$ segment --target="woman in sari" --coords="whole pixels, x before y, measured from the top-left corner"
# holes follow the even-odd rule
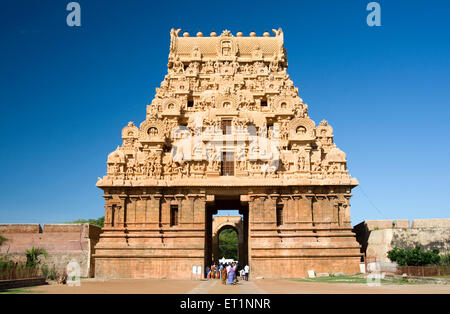
[[[235,271],[233,267],[231,267],[228,273],[228,284],[233,284],[234,286],[235,282],[234,281]]]
[[[215,271],[216,273],[215,265],[212,265],[211,268],[211,279],[215,279]]]
[[[226,284],[227,276],[227,271],[225,267],[223,267],[222,270],[221,274],[222,284],[226,285],[224,284]]]
[[[211,274],[210,269],[209,267],[206,267],[206,270],[207,276],[206,276],[208,280],[210,277],[210,272]]]

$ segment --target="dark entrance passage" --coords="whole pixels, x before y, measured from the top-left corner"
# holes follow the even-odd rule
[[[205,233],[205,268],[214,264],[219,264],[219,260],[223,258],[233,258],[233,250],[240,269],[248,264],[248,204],[240,201],[239,195],[232,198],[216,197],[214,203],[208,205],[206,210]],[[235,235],[236,241],[231,241]],[[222,256],[226,251],[228,256]]]

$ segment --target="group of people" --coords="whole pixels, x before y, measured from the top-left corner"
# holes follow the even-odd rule
[[[219,264],[215,264],[210,267],[206,267],[207,279],[221,279],[223,285],[229,284],[234,285],[238,282],[238,275],[241,280],[245,280],[248,281],[249,271],[250,267],[247,265],[239,270],[238,263],[227,263],[223,264],[221,263]]]

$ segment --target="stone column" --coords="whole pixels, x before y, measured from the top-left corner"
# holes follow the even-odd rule
[[[350,194],[346,194],[344,195],[345,201],[343,205],[344,209],[343,210],[344,213],[343,218],[343,223],[345,227],[351,227],[350,210],[350,198],[353,196]]]
[[[283,223],[291,227],[295,226],[295,224],[297,220],[297,210],[296,205],[293,200],[289,195],[282,195],[277,199],[280,200],[281,198],[282,202],[280,204],[283,206]],[[276,207],[279,203],[278,200],[275,205]]]
[[[205,225],[206,203],[207,199],[205,194],[201,194],[196,196],[196,198],[193,205],[193,221],[195,228],[204,229]]]
[[[249,199],[248,206],[249,207],[248,214],[248,236],[247,240],[248,246],[248,263],[250,267],[250,273],[252,273],[253,266],[252,261],[252,250],[253,244],[252,235],[253,233],[252,229],[256,227],[255,222],[257,215],[257,209],[258,205],[256,204],[257,196],[255,195],[249,195]]]
[[[142,210],[138,216],[138,221],[141,222],[141,226],[145,228],[149,227],[149,205],[150,195],[146,194],[142,194],[144,195],[141,195],[141,200]]]
[[[315,196],[316,201],[313,204],[314,207],[315,223],[319,224],[322,227],[327,226],[329,225],[323,222],[327,222],[328,218],[327,216],[326,201],[327,199],[325,195],[321,195],[317,194]]]
[[[157,194],[153,194],[149,199],[147,203],[148,203],[149,207],[147,209],[147,225],[152,228],[158,228],[159,226],[160,217],[159,216],[160,200],[162,196],[163,195]]]
[[[183,201],[185,198],[186,197],[182,194],[178,194],[174,196],[177,202],[178,208],[178,225],[180,226],[186,223],[186,214],[185,209],[183,205]]]
[[[343,223],[341,209],[339,203],[335,202],[334,201],[333,208],[333,214],[336,216],[334,220],[335,222],[335,227],[339,227],[342,226]]]
[[[105,212],[104,227],[112,227],[113,219],[113,212],[112,205],[110,204],[112,199],[112,195],[107,194],[103,195],[103,196],[105,200]]]
[[[314,202],[315,204],[315,200],[314,195],[310,194],[307,194],[306,193],[305,198],[307,205],[305,209],[306,212],[310,214],[308,215],[311,219],[311,226],[314,227],[315,227],[316,216]]]
[[[128,196],[125,194],[121,194],[120,196],[119,194],[120,204],[117,208],[118,212],[117,221],[117,227],[122,227],[122,228],[126,226],[126,220],[127,202]]]
[[[153,199],[154,197],[156,216],[156,222],[155,226],[156,228],[160,228],[161,227],[162,217],[161,218],[162,212],[162,204],[163,195],[159,194],[154,194]]]
[[[191,225],[188,227],[194,227],[194,220],[195,202],[198,195],[194,194],[188,194],[187,197],[187,205],[185,209],[184,207],[185,215],[185,223]]]
[[[270,194],[268,198],[266,199],[264,203],[265,203],[264,209],[265,217],[264,221],[267,225],[268,226],[277,228],[277,220],[276,213],[277,203],[279,199],[280,194]],[[284,211],[284,215],[283,219],[287,217],[287,206],[283,209]]]
[[[131,226],[135,227],[136,223],[136,216],[137,202],[139,198],[139,196],[135,195],[130,195],[129,199],[130,201],[130,203],[127,209],[127,226]]]
[[[304,226],[304,223],[301,222],[306,220],[306,215],[310,212],[303,209],[303,206],[301,206],[302,198],[302,196],[298,194],[293,194],[292,197],[293,208],[295,209],[295,224],[292,225],[296,227],[296,228],[300,228]]]

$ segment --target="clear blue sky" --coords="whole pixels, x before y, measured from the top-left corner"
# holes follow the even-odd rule
[[[288,72],[308,105],[311,118],[318,123],[324,118],[333,126],[336,144],[347,153],[349,172],[361,182],[352,199],[352,224],[368,219],[396,218],[401,219],[449,217],[450,173],[449,159],[450,67],[450,28],[448,20],[450,5],[448,1],[380,1],[382,27],[370,28],[366,23],[368,0],[337,0],[276,2],[272,1],[228,1],[224,2],[117,0],[81,0],[82,27],[73,29],[66,25],[66,6],[69,1],[5,0],[0,3],[0,129],[1,138],[0,223],[57,223],[82,218],[96,218],[104,215],[102,192],[94,186],[98,178],[106,173],[106,156],[121,143],[120,131],[130,120],[139,123],[145,119],[145,110],[165,74],[169,47],[169,31],[173,27],[189,31],[193,36],[198,31],[208,34],[213,30],[219,33],[224,29],[247,34],[253,30],[259,35],[273,28],[283,27],[289,63]]]

